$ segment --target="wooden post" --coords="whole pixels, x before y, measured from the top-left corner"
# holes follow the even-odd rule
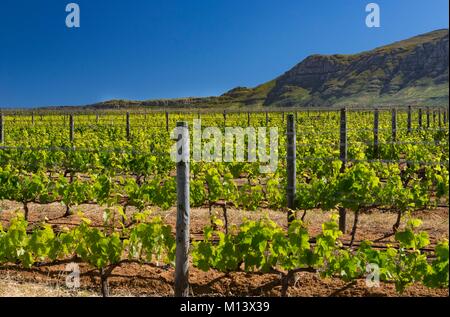
[[[70,142],[73,142],[74,140],[74,119],[73,114],[70,114],[69,120],[70,128]]]
[[[98,125],[99,121],[99,114],[96,114],[96,122]]]
[[[166,124],[166,130],[168,133],[169,129],[169,114],[166,110],[165,114]]]
[[[285,118],[285,114],[283,110],[282,115],[282,123],[284,123]]]
[[[379,158],[379,111],[377,108],[374,113],[374,154],[374,158]]]
[[[419,129],[423,128],[422,127],[423,118],[422,117],[422,110],[423,109],[419,108],[419,115],[418,119]]]
[[[411,106],[408,106],[408,110],[407,125],[407,131],[409,135],[412,131],[412,111]]]
[[[347,146],[348,148],[347,141],[347,113],[344,107],[340,112],[340,160],[342,161],[341,172],[344,173],[347,160]],[[346,209],[341,207],[339,209],[339,230],[345,233],[346,231]]]
[[[340,160],[345,164],[347,161],[347,149],[348,145],[347,144],[347,112],[345,108],[342,108],[340,114]]]
[[[248,121],[248,127],[250,127],[251,123],[251,117],[250,112],[247,112],[248,119],[247,117]]]
[[[34,112],[32,112],[31,117],[32,121],[32,125],[34,125],[34,121],[35,123],[34,118]]]
[[[190,176],[189,158],[190,154],[189,135],[187,122],[177,122],[177,128],[178,136],[177,140],[178,142],[182,141],[181,146],[178,150],[179,158],[177,164],[177,211],[176,234],[176,253],[175,276],[175,297],[189,297],[189,262],[190,226],[190,194],[189,190]]]
[[[443,116],[444,125],[446,125],[448,120],[448,114],[447,107],[444,111]]]
[[[131,133],[130,128],[130,114],[128,111],[126,114],[126,136],[127,140],[130,140]]]
[[[287,204],[288,212],[287,216],[289,225],[295,218],[293,211],[295,208],[296,179],[296,124],[294,119],[294,115],[289,114],[287,118],[287,176],[287,190],[286,188],[287,196]]]
[[[442,126],[441,110],[442,109],[438,109],[438,118],[439,128],[443,127]]]
[[[396,109],[392,109],[392,141],[395,142],[396,142],[397,138],[397,113]]]
[[[436,124],[436,112],[437,111],[433,110],[433,124],[434,128]]]
[[[227,115],[226,110],[223,110],[224,125],[225,128],[226,126]]]
[[[427,128],[430,128],[431,123],[430,120],[430,110],[431,109],[427,108],[426,116],[427,124]]]
[[[268,111],[265,112],[266,118],[266,127],[268,127],[269,123],[269,118]]]
[[[0,113],[0,144],[3,145],[4,143],[4,117],[2,113]]]

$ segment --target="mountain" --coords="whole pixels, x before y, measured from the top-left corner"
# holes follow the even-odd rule
[[[355,55],[314,55],[309,57],[289,71],[275,80],[275,85],[268,93],[264,103],[269,106],[316,105],[352,104],[407,103],[448,102],[449,44],[449,37],[448,30],[440,30]]]
[[[141,101],[114,100],[87,106],[91,108],[140,107],[173,107],[182,108],[186,107],[211,108],[269,107],[312,106],[333,106],[348,105],[368,106],[393,104],[398,105],[448,105],[449,91],[449,29],[441,29],[355,55],[311,55],[283,75],[273,80],[254,88],[238,87],[218,97],[173,99]]]

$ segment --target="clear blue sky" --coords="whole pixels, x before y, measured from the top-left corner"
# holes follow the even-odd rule
[[[311,53],[355,53],[440,28],[448,28],[448,0],[207,0],[0,0],[0,107],[23,107],[57,105],[80,105],[114,98],[143,99],[217,95],[237,86],[255,86],[282,74]],[[370,29],[365,26],[365,5],[374,1],[381,6],[381,29]],[[69,30],[65,25],[66,14],[65,7],[70,2],[77,2],[81,9],[81,28]]]

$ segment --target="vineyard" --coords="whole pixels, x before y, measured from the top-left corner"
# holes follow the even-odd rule
[[[382,285],[400,295],[418,287],[417,295],[448,296],[449,270],[448,222],[449,186],[449,137],[447,108],[410,108],[352,109],[317,109],[269,112],[128,112],[111,111],[84,113],[32,112],[2,113],[0,119],[0,272],[21,272],[35,281],[37,276],[53,274],[71,262],[80,264],[84,281],[104,296],[115,295],[115,284],[126,284],[134,273],[133,286],[140,290],[139,272],[152,269],[153,278],[165,280],[164,287],[155,282],[144,287],[155,287],[153,295],[295,295],[303,280],[319,284],[331,280],[334,286],[360,285],[375,269]],[[183,121],[191,137],[193,119],[201,119],[201,127],[216,127],[223,131],[228,127],[278,127],[277,168],[270,173],[261,173],[260,162],[191,161],[176,163],[171,156],[172,145],[176,142],[172,130]],[[188,185],[185,205],[180,200],[180,189]],[[233,286],[237,279],[249,279],[249,286]],[[214,290],[211,286],[216,279],[229,282]],[[270,286],[250,286],[259,277]],[[321,290],[309,295],[324,295]],[[187,179],[179,176],[181,168]],[[188,270],[192,276],[188,285]]]

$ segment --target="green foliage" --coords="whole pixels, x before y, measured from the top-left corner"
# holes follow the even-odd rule
[[[67,142],[67,131],[60,131],[57,124],[46,122],[29,129],[11,124],[7,134],[7,142],[26,150],[4,149],[0,152],[0,200],[43,204],[57,202],[72,207],[87,203],[94,203],[105,207],[105,227],[101,229],[91,226],[86,218],[79,226],[56,232],[46,223],[31,227],[20,214],[11,221],[7,230],[0,228],[0,263],[14,263],[29,268],[38,262],[65,259],[76,256],[100,270],[115,265],[126,259],[143,262],[174,263],[175,243],[173,230],[157,217],[151,217],[145,212],[150,206],[168,209],[176,205],[175,165],[168,156],[171,142],[165,129],[155,129],[150,126],[133,130],[133,138],[127,141],[118,123],[120,115],[105,115],[106,125],[77,127],[75,144]],[[298,113],[297,122],[303,129],[298,133],[296,210],[332,210],[342,206],[355,211],[367,207],[380,207],[412,214],[417,209],[432,207],[444,200],[448,201],[448,130],[418,130],[407,135],[404,125],[398,128],[398,143],[390,142],[390,116],[380,116],[380,158],[395,161],[391,163],[374,161],[371,129],[349,129],[349,161],[341,173],[342,163],[339,159],[337,126],[339,119],[337,113]],[[310,269],[324,276],[339,277],[348,281],[364,277],[367,264],[378,264],[381,280],[394,282],[400,292],[413,283],[422,283],[430,287],[448,287],[448,241],[437,244],[434,260],[427,259],[423,250],[429,243],[427,234],[417,232],[418,222],[412,219],[403,231],[397,232],[396,238],[400,248],[375,249],[368,241],[353,250],[345,248],[339,240],[341,235],[335,217],[322,225],[322,233],[310,238],[306,225],[297,219],[287,231],[268,219],[244,222],[239,227],[231,226],[226,235],[222,222],[213,218],[214,228],[204,228],[205,240],[195,243],[191,250],[193,263],[202,270],[217,269],[225,272],[243,269],[250,272],[280,270]],[[259,163],[238,162],[228,163],[191,163],[190,199],[193,206],[221,203],[238,208],[256,211],[263,208],[283,209],[286,203],[286,176],[285,160],[281,159],[274,174],[260,174]],[[373,116],[352,111],[348,120],[364,127],[372,125]],[[226,124],[247,127],[247,117],[240,114],[229,114]],[[209,114],[204,118],[208,125],[223,126],[222,114]],[[286,157],[286,136],[280,132],[279,153],[281,158]],[[280,114],[271,114],[270,124],[281,128],[285,125]],[[265,124],[265,114],[252,114],[251,126]],[[126,207],[134,207],[138,212],[127,227]],[[112,225],[116,213],[124,218],[119,230]],[[181,114],[171,114],[170,125],[184,118]],[[54,150],[30,150],[26,147],[58,147]],[[154,114],[153,121],[164,120],[164,115]],[[52,116],[53,120],[62,120],[62,116]],[[236,93],[248,94],[250,90],[242,90]],[[260,89],[273,88],[275,83]],[[403,116],[398,122],[405,124]],[[433,161],[437,164],[420,163]],[[83,152],[83,147],[92,148]],[[421,142],[432,145],[421,146]]]
[[[170,226],[164,224],[160,217],[156,217],[146,222],[141,221],[147,218],[147,214],[137,214],[134,219],[138,220],[138,224],[131,229],[129,241],[128,245],[129,249],[129,258],[144,259],[148,262],[153,262],[155,259],[157,262],[168,263],[173,263],[175,256],[175,240],[172,234]]]
[[[137,224],[129,230],[130,238],[125,240],[117,231],[109,233],[90,226],[90,220],[82,217],[81,224],[72,229],[64,228],[60,233],[55,233],[50,225],[44,223],[33,229],[31,233],[27,233],[28,224],[21,213],[11,220],[7,232],[0,227],[0,264],[9,262],[20,263],[24,268],[29,268],[36,262],[52,261],[77,256],[83,261],[99,269],[105,268],[118,263],[124,258],[135,259],[141,261],[153,262],[155,260],[159,263],[173,263],[175,255],[175,240],[172,234],[170,226],[164,224],[159,217],[149,219],[143,214],[135,214]]]
[[[366,265],[375,263],[379,268],[380,280],[394,282],[398,291],[402,292],[411,284],[421,282],[430,287],[448,287],[448,245],[446,241],[438,244],[435,249],[436,259],[429,265],[426,255],[419,250],[429,245],[428,236],[423,232],[415,233],[415,229],[420,225],[420,221],[415,219],[409,221],[405,230],[397,233],[396,238],[400,245],[399,249],[389,247],[385,250],[374,250],[368,241],[362,243],[357,250],[344,249],[338,238],[343,234],[338,230],[337,217],[333,216],[330,221],[322,224],[322,233],[317,236],[315,244],[311,244],[307,228],[301,221],[295,220],[289,228],[287,235],[278,225],[267,219],[256,221],[245,221],[230,234],[225,234],[219,230],[215,231],[210,227],[205,228],[205,240],[194,243],[192,254],[194,265],[200,269],[206,271],[214,268],[225,272],[239,270],[242,264],[245,271],[257,271],[266,272],[279,268],[284,270],[307,269],[314,269],[323,276],[338,276],[347,281],[364,277],[366,273]],[[214,243],[214,237],[218,237],[218,242]]]
[[[429,287],[436,288],[443,288],[448,287],[449,283],[449,246],[448,241],[443,241],[438,244],[435,249],[435,254],[436,258],[432,262],[431,266],[427,269],[427,274],[424,278],[424,284]]]

